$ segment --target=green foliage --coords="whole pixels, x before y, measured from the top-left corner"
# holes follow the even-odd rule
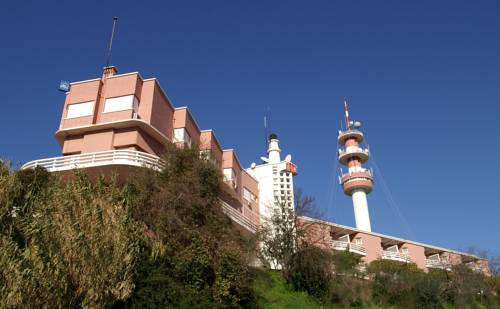
[[[38,169],[17,171],[9,175],[3,175],[0,180],[0,224],[1,228],[0,252],[0,296],[5,306],[12,307],[22,306],[33,307],[63,307],[76,306],[105,307],[130,296],[134,288],[133,277],[142,242],[142,230],[119,197],[120,189],[114,182],[106,183],[102,180],[93,183],[82,174],[76,174],[74,180],[64,184],[44,170]]]
[[[348,275],[355,276],[358,272],[358,266],[361,262],[361,258],[360,256],[348,251],[335,251],[332,256],[335,272],[337,274]]]
[[[311,296],[306,292],[297,292],[287,285],[280,272],[256,270],[254,274],[255,277],[254,282],[255,291],[258,301],[258,307],[264,309],[279,309],[284,308],[297,309],[320,308],[320,304]],[[325,306],[322,308],[330,308]]]
[[[165,167],[160,171],[139,167],[126,182],[108,176],[90,180],[83,172],[78,171],[63,180],[41,169],[12,171],[6,163],[0,163],[0,291],[1,307],[26,307],[65,308],[70,307],[197,308],[252,307],[255,302],[248,266],[251,249],[224,214],[218,202],[220,175],[211,164],[199,158],[199,150],[168,147],[164,159]]]
[[[171,307],[182,308],[191,308],[195,306],[208,307],[212,306],[229,307],[250,306],[254,301],[248,269],[249,260],[246,259],[251,248],[247,248],[244,240],[222,211],[219,202],[219,185],[221,178],[218,172],[209,162],[199,159],[199,151],[194,148],[182,149],[170,147],[164,157],[165,167],[161,172],[143,169],[127,183],[127,191],[134,205],[133,212],[136,219],[145,222],[147,233],[153,241],[151,245],[151,258],[155,259],[154,264],[150,261],[146,262],[141,273],[137,278],[139,288],[127,304],[134,307],[156,307],[167,304]],[[164,292],[158,301],[143,296],[154,292],[155,286],[161,282],[165,282],[172,292]],[[151,282],[150,278],[152,274],[160,280]],[[187,299],[197,300],[192,302]]]
[[[318,298],[323,298],[329,292],[329,288],[332,280],[333,272],[332,257],[331,253],[327,251],[314,246],[306,246],[295,253],[292,259],[292,265],[290,271],[290,281],[296,291],[306,291],[310,294]]]

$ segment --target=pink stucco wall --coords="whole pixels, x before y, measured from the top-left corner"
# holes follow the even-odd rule
[[[219,142],[218,141],[215,135],[212,130],[208,130],[206,131],[202,131],[200,135],[200,149],[203,150],[208,150],[212,153],[211,154],[215,159],[217,163],[217,167],[222,170],[222,160],[223,152]]]
[[[299,225],[303,228],[305,232],[305,236],[307,243],[320,247],[324,249],[331,249],[332,240],[331,233],[331,228],[327,225],[316,222],[312,222],[307,220],[301,220],[299,217]]]
[[[415,263],[420,269],[426,270],[425,260],[426,260],[425,252],[425,248],[424,247],[409,243],[405,243],[400,246],[400,250],[404,248],[407,248],[411,259],[411,262]]]
[[[138,73],[119,75],[113,75],[113,70],[109,70],[111,74],[100,79],[77,83],[73,83],[70,90],[67,94],[61,120],[60,131],[68,131],[69,133],[62,134],[63,138],[62,142],[63,154],[71,154],[118,149],[129,147],[158,155],[162,153],[163,149],[162,143],[166,141],[165,137],[171,139],[173,127],[173,117],[174,111],[173,107],[155,79],[143,81]],[[98,128],[98,133],[91,129],[91,125],[99,125],[133,119],[133,110],[127,110],[103,113],[106,98],[134,95],[138,103],[138,110],[139,119],[159,131],[165,136],[162,140],[158,140],[160,135],[149,135],[140,129],[137,123],[129,122],[126,134],[119,130]],[[94,115],[67,119],[67,111],[70,104],[80,103],[94,101]],[[70,133],[77,127],[88,127],[84,133]],[[129,132],[134,129],[135,133]],[[105,135],[102,130],[106,131]]]
[[[173,121],[173,129],[180,128],[185,128],[191,138],[193,145],[200,145],[200,130],[196,124],[189,110],[185,107],[181,108],[176,108],[174,112]]]
[[[243,192],[241,198],[243,203],[244,213],[245,216],[250,218],[255,224],[259,224],[260,221],[259,216],[259,207],[258,202],[259,194],[258,185],[258,181],[249,174],[244,170],[242,170],[241,177],[241,184],[242,188],[246,188],[250,192],[256,197],[256,201],[244,201]]]
[[[462,259],[460,255],[455,253],[449,252],[444,252],[441,254],[443,257],[447,257],[449,262],[453,265],[461,264],[462,263]]]
[[[113,134],[114,134],[113,130],[108,130],[104,131],[100,131],[96,132],[88,133],[83,136],[83,144],[82,153],[86,153],[104,151],[108,150],[113,149]]]
[[[174,110],[171,104],[166,96],[163,92],[159,84],[156,80],[153,80],[154,83],[152,99],[150,113],[150,117],[149,121],[151,125],[157,129],[171,140],[172,140],[173,128],[173,118]],[[144,101],[144,96],[142,100]]]
[[[235,178],[238,185],[235,191],[236,191],[237,195],[241,197],[242,195],[241,176],[242,172],[242,168],[236,156],[235,152],[231,149],[232,150],[223,150],[222,165],[223,169],[228,168],[233,168],[235,174]]]
[[[369,234],[361,233],[356,233],[350,237],[353,239],[357,237],[362,239],[363,246],[364,246],[366,251],[366,255],[361,259],[367,264],[368,264],[375,260],[380,259],[382,251],[381,238],[377,236]]]

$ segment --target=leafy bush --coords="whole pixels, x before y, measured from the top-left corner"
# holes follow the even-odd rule
[[[306,246],[295,253],[293,257],[290,272],[290,281],[296,291],[306,291],[310,294],[318,298],[322,298],[328,294],[333,274],[332,256],[330,252],[314,246]]]
[[[164,160],[166,166],[160,171],[138,167],[124,183],[109,175],[91,180],[80,170],[64,180],[41,169],[12,171],[6,164],[0,162],[0,298],[2,307],[130,307],[211,308],[252,306],[255,302],[248,267],[251,248],[221,209],[219,202],[220,175],[213,165],[201,159],[197,149],[179,149],[173,146],[167,148]]]
[[[131,296],[134,286],[133,279],[134,272],[143,242],[141,225],[133,219],[123,201],[119,198],[120,190],[115,182],[105,183],[101,180],[94,183],[81,173],[77,173],[73,181],[63,183],[42,169],[37,168],[33,170],[24,170],[1,176],[0,181],[0,223],[1,229],[0,250],[0,296],[5,306],[38,307],[69,307],[77,305],[95,307],[105,307]]]

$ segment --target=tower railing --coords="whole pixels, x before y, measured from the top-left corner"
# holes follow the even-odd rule
[[[358,153],[362,153],[368,155],[369,155],[369,149],[360,147],[358,146],[350,146],[343,149],[339,149],[339,156],[346,155],[344,154]]]

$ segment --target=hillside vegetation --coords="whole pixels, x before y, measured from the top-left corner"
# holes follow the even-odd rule
[[[71,177],[63,179],[40,168],[29,170],[12,170],[7,163],[0,163],[0,308],[350,308],[497,308],[499,303],[500,284],[497,277],[485,277],[464,267],[458,267],[452,272],[434,271],[427,274],[410,265],[376,261],[362,274],[357,267],[359,258],[348,253],[335,253],[317,248],[294,238],[302,235],[296,224],[283,228],[284,233],[273,233],[275,239],[264,239],[263,233],[256,236],[242,235],[222,211],[219,202],[221,175],[210,163],[199,158],[199,150],[171,147],[166,150],[164,167],[159,171],[143,168],[136,169],[125,182],[110,175],[91,180],[83,171],[75,171]],[[285,261],[286,271],[280,272],[251,268],[258,256],[256,243],[259,239],[276,246],[277,250],[267,250],[269,255],[277,254],[276,261]],[[287,224],[295,220],[291,213],[283,222]]]

